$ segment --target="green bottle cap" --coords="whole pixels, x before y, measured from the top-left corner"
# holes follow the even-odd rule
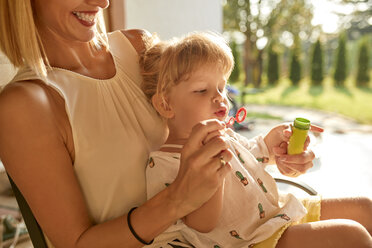
[[[309,130],[310,126],[310,121],[304,118],[296,118],[294,121],[294,127],[304,130]]]

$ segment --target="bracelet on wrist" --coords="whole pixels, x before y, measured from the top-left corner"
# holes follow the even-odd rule
[[[144,241],[142,238],[140,238],[134,230],[131,223],[130,218],[130,217],[132,213],[137,207],[133,207],[132,210],[131,208],[127,215],[127,220],[128,226],[133,236],[140,242],[145,245],[149,245],[153,243],[154,239],[153,239],[149,242]]]

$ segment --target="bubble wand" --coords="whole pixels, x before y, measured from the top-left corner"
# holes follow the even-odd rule
[[[247,115],[247,110],[243,107],[241,107],[237,112],[235,117],[232,116],[227,120],[226,125],[229,127],[234,126],[232,125],[236,122],[240,124],[241,123],[244,121]]]

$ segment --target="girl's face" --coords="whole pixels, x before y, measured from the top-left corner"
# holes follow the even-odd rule
[[[182,81],[171,89],[168,100],[168,103],[173,113],[173,117],[169,121],[170,132],[174,131],[183,137],[178,138],[187,138],[190,133],[193,126],[201,121],[209,119],[217,119],[223,122],[226,118],[228,113],[228,101],[225,87],[227,79],[218,66],[204,66],[195,71],[187,80]]]
[[[35,13],[37,26],[42,38],[45,38],[45,35],[51,35],[58,36],[65,40],[85,42],[90,41],[94,36],[94,31],[96,27],[96,23],[98,12],[102,9],[106,8],[109,4],[108,0],[31,0],[32,2]]]

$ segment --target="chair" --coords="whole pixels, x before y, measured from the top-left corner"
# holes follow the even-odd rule
[[[8,176],[9,180],[16,199],[23,217],[25,223],[29,233],[29,235],[33,244],[35,248],[48,248],[44,235],[28,204],[21,193],[18,188],[9,175]],[[296,187],[304,191],[310,195],[317,195],[317,192],[312,188],[306,184],[302,182],[295,180],[291,179],[291,180],[283,178],[275,178],[276,183],[283,183],[291,185]]]
[[[25,223],[29,233],[32,243],[35,248],[48,248],[44,235],[41,229],[30,208],[27,202],[18,188],[9,175],[8,176],[9,180],[14,194],[18,204],[23,217]]]

